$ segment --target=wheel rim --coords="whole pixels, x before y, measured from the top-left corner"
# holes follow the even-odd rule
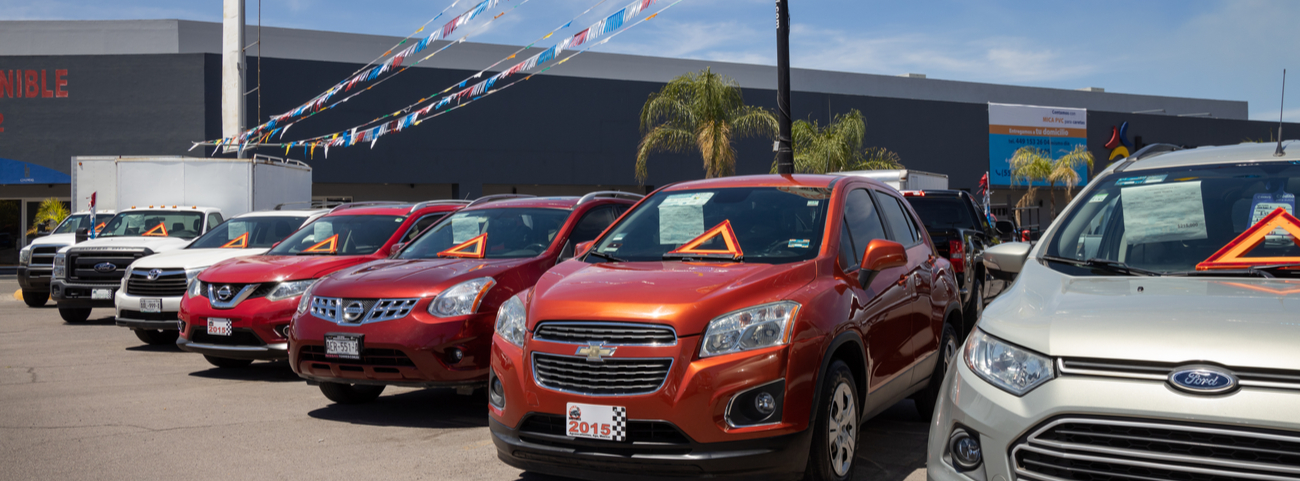
[[[853,389],[845,382],[841,381],[837,385],[830,400],[828,415],[829,460],[832,468],[837,476],[846,476],[851,468],[855,451],[857,420],[856,405]]]
[[[956,340],[948,336],[945,340],[943,356],[943,372],[945,375],[951,366],[951,362],[957,353],[958,347]]]

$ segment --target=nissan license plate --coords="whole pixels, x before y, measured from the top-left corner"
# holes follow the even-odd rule
[[[207,332],[209,335],[226,336],[230,336],[232,333],[232,319],[216,318],[209,318],[207,324]]]
[[[324,336],[327,359],[328,358],[359,359],[362,346],[362,341],[363,335],[359,334],[339,333],[329,333]]]
[[[161,312],[161,299],[140,299],[140,310],[145,313],[156,313]]]
[[[92,300],[105,300],[112,299],[112,289],[92,289],[91,296]]]
[[[568,403],[566,408],[567,414],[567,427],[566,432],[568,436],[615,441],[625,441],[626,432],[626,408],[621,406],[609,406],[574,403]]]

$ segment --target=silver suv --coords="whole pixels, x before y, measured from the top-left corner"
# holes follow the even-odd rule
[[[989,248],[984,257],[989,266],[1019,275],[1013,287],[989,305],[954,361],[940,393],[929,437],[928,477],[933,480],[1255,480],[1300,479],[1300,221],[1293,217],[1300,188],[1300,140],[1281,144],[1248,144],[1185,150],[1154,145],[1099,173],[1035,245],[1012,243]]]

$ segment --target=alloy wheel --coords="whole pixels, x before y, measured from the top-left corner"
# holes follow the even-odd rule
[[[828,411],[828,421],[829,453],[831,466],[837,476],[846,476],[849,472],[852,465],[855,450],[857,421],[856,405],[853,390],[846,382],[839,382],[830,400],[831,404]]]

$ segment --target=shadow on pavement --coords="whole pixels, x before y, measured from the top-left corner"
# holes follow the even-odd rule
[[[70,322],[64,321],[64,324],[70,326],[101,326],[106,325],[111,326],[115,325],[115,316],[106,316],[108,317],[94,318],[94,317],[82,322]]]
[[[223,368],[214,366],[206,370],[191,372],[190,376],[212,379],[225,380],[275,382],[279,383],[288,382],[303,382],[305,381],[293,372],[286,361],[274,361],[270,362],[256,361],[247,367],[233,368]]]
[[[173,343],[167,343],[165,344],[152,345],[146,344],[137,345],[125,348],[125,350],[135,352],[183,352]]]
[[[486,395],[480,392],[470,395],[457,395],[453,389],[423,389],[394,395],[383,395],[373,402],[359,405],[332,404],[308,413],[313,418],[364,425],[427,428],[461,428],[484,427],[488,426],[488,411]]]

